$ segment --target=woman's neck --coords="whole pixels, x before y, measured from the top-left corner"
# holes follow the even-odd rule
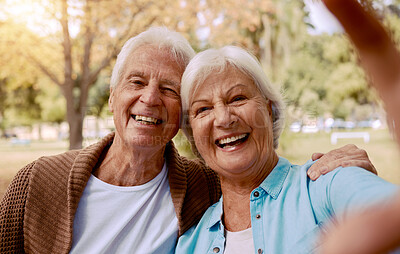
[[[223,219],[225,227],[229,231],[241,231],[251,227],[250,198],[251,192],[260,185],[276,165],[279,159],[279,158],[275,152],[267,161],[265,164],[255,169],[253,168],[246,171],[252,173],[245,176],[235,178],[229,177],[229,179],[220,175],[222,193],[223,195]]]
[[[224,225],[227,230],[232,232],[241,231],[251,227],[250,201],[250,193],[244,194],[238,193],[231,191],[227,191],[229,192],[223,193],[223,221]]]

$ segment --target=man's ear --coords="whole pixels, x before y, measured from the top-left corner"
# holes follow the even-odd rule
[[[108,101],[108,105],[110,112],[114,113],[113,112],[113,101],[114,93],[114,89],[110,87],[110,95]]]

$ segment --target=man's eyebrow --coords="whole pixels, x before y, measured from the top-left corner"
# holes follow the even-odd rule
[[[180,87],[180,83],[178,82],[172,81],[174,80],[165,79],[161,79],[160,82],[166,84],[170,86],[174,86],[179,88]]]
[[[131,72],[127,75],[126,79],[129,79],[135,77],[139,77],[144,78],[145,76],[144,72],[137,71],[133,71]]]
[[[126,79],[130,80],[128,79],[135,77],[146,78],[146,76],[144,72],[138,71],[133,71],[129,73],[126,78]],[[171,86],[180,87],[180,83],[169,79],[162,79],[161,78],[160,83],[166,84]]]

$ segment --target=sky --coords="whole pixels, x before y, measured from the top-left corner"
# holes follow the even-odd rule
[[[343,31],[342,27],[336,19],[329,11],[321,1],[305,0],[306,8],[310,13],[310,15],[309,13],[311,23],[315,26],[315,30],[310,29],[309,32],[313,34],[326,33],[332,34],[332,33],[340,31]]]

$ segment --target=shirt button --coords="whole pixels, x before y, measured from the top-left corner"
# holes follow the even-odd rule
[[[216,247],[214,248],[213,249],[214,254],[215,253],[219,253],[220,249],[221,248]]]
[[[263,250],[262,249],[258,249],[258,254],[262,254],[263,252]]]
[[[260,219],[261,217],[260,213],[259,215],[258,213],[256,216],[256,219]]]
[[[255,197],[259,197],[259,192],[257,191],[255,191],[254,194]]]

